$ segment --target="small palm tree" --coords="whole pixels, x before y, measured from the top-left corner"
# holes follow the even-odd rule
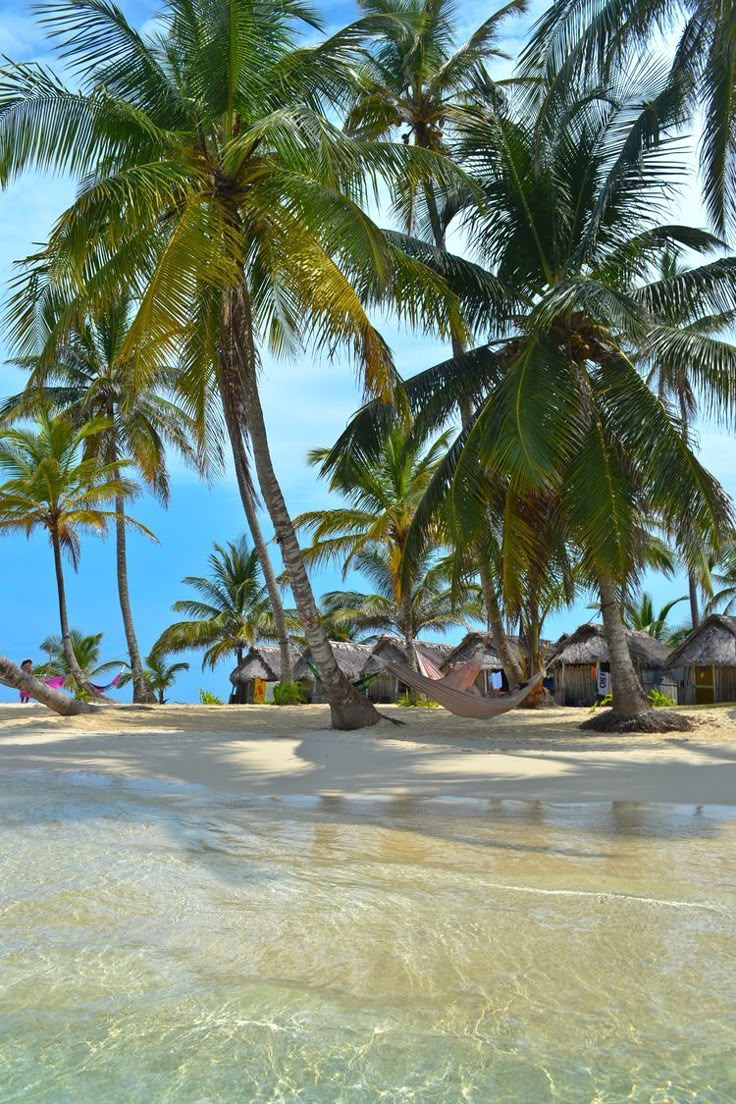
[[[72,628],[69,635],[72,650],[78,665],[88,683],[97,682],[105,675],[113,670],[119,669],[122,665],[120,661],[101,662],[100,656],[103,633],[85,635],[76,629]],[[39,677],[63,674],[67,676],[66,686],[74,687],[75,680],[69,666],[62,637],[54,634],[45,637],[40,646],[40,650],[46,653],[48,659],[33,672]]]
[[[166,691],[174,685],[178,674],[184,671],[188,671],[190,666],[187,662],[168,663],[165,654],[152,654],[146,657],[143,669],[144,676],[151,693],[160,704],[166,704],[167,700],[165,696]],[[120,679],[119,685],[124,686],[133,679],[132,672],[124,672]]]
[[[208,559],[210,571],[208,577],[188,576],[182,581],[194,589],[200,597],[177,601],[172,607],[174,611],[190,614],[190,620],[176,622],[164,630],[152,649],[151,655],[157,661],[161,655],[205,648],[202,666],[213,668],[224,657],[234,653],[238,663],[242,663],[245,649],[257,641],[275,639],[275,626],[256,551],[250,547],[245,537],[224,546],[216,544]]]
[[[62,413],[77,427],[94,418],[108,419],[108,428],[86,441],[86,455],[97,457],[100,463],[114,467],[120,457],[129,456],[146,487],[165,505],[170,497],[165,449],[172,447],[189,460],[196,461],[195,443],[198,436],[196,422],[173,397],[178,373],[168,368],[161,368],[154,378],[142,382],[136,378],[132,357],[122,355],[132,310],[130,298],[126,295],[93,316],[83,320],[78,329],[71,333],[48,367],[46,355],[23,358],[14,362],[31,373],[25,391],[6,400],[0,408],[0,418],[7,421],[19,420],[45,405],[54,413]],[[142,674],[141,658],[135,631],[129,591],[124,497],[116,497],[116,561],[118,593],[133,677],[134,701],[150,700],[150,691]]]
[[[667,622],[671,610],[680,603],[688,600],[688,596],[682,596],[667,603],[656,613],[652,595],[644,591],[640,596],[638,604],[629,601],[624,604],[623,613],[624,621],[628,628],[646,633],[662,643],[668,645],[672,643],[673,632]]]
[[[371,593],[356,591],[333,591],[323,596],[323,608],[335,624],[346,623],[366,636],[388,632],[398,634],[404,640],[409,658],[413,661],[415,640],[422,631],[444,632],[453,627],[469,628],[471,623],[483,620],[483,599],[474,588],[459,588],[451,583],[452,565],[449,559],[433,562],[428,554],[418,567],[410,594],[397,600],[394,584],[393,566],[387,550],[379,546],[355,553],[353,566],[368,578],[375,588]]]
[[[0,530],[30,533],[40,528],[48,533],[53,552],[58,596],[62,647],[69,672],[79,689],[94,696],[96,692],[78,662],[73,649],[68,616],[62,553],[67,554],[75,571],[79,562],[82,534],[91,533],[104,536],[119,516],[113,506],[116,501],[130,499],[137,491],[136,484],[121,477],[120,471],[130,463],[122,458],[111,464],[101,464],[96,456],[85,455],[87,444],[109,428],[108,420],[95,419],[78,429],[63,416],[52,417],[45,413],[40,416],[35,429],[4,428],[0,430],[0,474],[6,477],[0,488]],[[150,531],[126,514],[125,523],[151,536]]]

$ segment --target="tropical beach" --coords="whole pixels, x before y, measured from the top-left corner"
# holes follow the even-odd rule
[[[405,796],[418,799],[444,797],[554,802],[651,802],[724,806],[736,805],[736,709],[698,710],[688,714],[696,724],[692,733],[657,736],[595,737],[579,731],[580,713],[575,709],[518,710],[489,725],[471,721],[458,722],[442,710],[428,710],[397,727],[387,718],[405,717],[407,711],[383,706],[387,719],[373,732],[347,738],[331,730],[326,706],[219,708],[176,706],[152,709],[124,708],[93,717],[55,718],[46,711],[9,706],[0,708],[0,769],[10,785],[13,770],[99,772],[110,775],[198,785],[242,796],[293,795],[377,798]]]
[[[736,1101],[736,254],[736,15],[726,7],[641,0],[515,0],[500,9],[463,0],[166,0],[51,0],[28,11],[22,0],[0,3],[0,1104],[457,1104],[674,1104]]]

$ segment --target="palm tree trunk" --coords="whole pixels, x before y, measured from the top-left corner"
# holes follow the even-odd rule
[[[283,604],[275,572],[261,528],[256,507],[254,490],[250,476],[248,461],[242,434],[243,417],[238,415],[238,409],[242,409],[242,403],[235,403],[229,389],[223,386],[222,391],[223,409],[232,451],[240,497],[268,593],[279,644],[282,682],[293,682],[293,673],[290,638],[288,632]]]
[[[488,627],[503,667],[510,689],[514,689],[522,683],[524,679],[523,673],[520,663],[515,654],[507,635],[487,561],[482,558],[478,561],[481,581],[488,622]]]
[[[52,688],[21,669],[7,657],[0,655],[0,681],[19,690],[31,697],[36,699],[58,714],[66,716],[95,712],[94,706]]]
[[[95,698],[100,699],[104,697],[89,683],[79,665],[71,643],[60,541],[57,531],[53,528],[50,533],[54,555],[62,644],[65,657],[69,671],[80,690],[87,692]]]
[[[693,570],[688,570],[688,587],[692,629],[698,628],[700,622],[700,616],[698,592],[698,582]],[[689,447],[689,412],[684,387],[678,386],[677,391],[681,417],[681,434],[684,444]]]
[[[127,537],[125,521],[125,499],[121,496],[117,496],[115,501],[116,515],[116,565],[119,603],[123,622],[131,668],[131,675],[133,687],[133,702],[137,704],[154,704],[156,699],[145,676],[134,626],[129,592],[127,562]]]
[[[295,531],[273,467],[257,382],[257,367],[249,305],[243,287],[230,290],[224,297],[222,326],[223,390],[243,397],[245,418],[262,495],[273,525],[312,658],[317,668],[331,708],[332,722],[336,728],[349,730],[376,724],[381,717],[368,698],[358,692],[339,668],[324,630],[305,567]]]
[[[613,696],[613,713],[616,718],[631,719],[643,713],[652,712],[651,707],[644,694],[632,662],[628,647],[627,637],[613,580],[602,573],[599,577],[599,586],[604,627],[608,646]]]

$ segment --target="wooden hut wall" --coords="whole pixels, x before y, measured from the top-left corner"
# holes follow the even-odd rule
[[[736,666],[716,666],[715,671],[715,680],[716,702],[736,702]]]
[[[592,706],[597,699],[597,691],[595,675],[595,666],[588,663],[582,664],[560,665],[555,671],[555,700],[559,705],[568,706]]]
[[[728,665],[691,665],[685,668],[684,681],[679,681],[677,689],[677,699],[679,704],[684,705],[736,702],[736,666]]]
[[[380,674],[367,685],[365,692],[368,698],[375,703],[380,704],[389,704],[396,701],[401,695],[398,680],[387,672]]]

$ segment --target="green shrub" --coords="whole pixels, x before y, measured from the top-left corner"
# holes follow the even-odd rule
[[[200,689],[200,703],[207,705],[223,705],[223,700],[213,693],[204,689]]]
[[[411,695],[405,694],[397,700],[396,704],[401,707],[408,708],[414,708],[416,707],[434,709],[441,707],[439,702],[429,699],[412,697]]]
[[[672,708],[675,703],[671,699],[656,688],[653,688],[647,696],[650,703],[654,708]]]
[[[298,705],[306,703],[306,698],[302,686],[296,681],[290,682],[279,682],[274,685],[273,696],[274,704],[281,706]]]

